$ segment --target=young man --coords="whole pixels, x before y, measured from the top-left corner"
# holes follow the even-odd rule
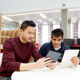
[[[27,20],[23,22],[20,29],[21,29],[21,32],[20,37],[9,39],[6,41],[5,42],[3,48],[3,55],[2,64],[0,70],[0,78],[1,76],[0,80],[10,80],[10,78],[11,74],[15,71],[20,71],[29,70],[37,68],[43,68],[50,65],[52,60],[49,59],[51,58],[44,58],[46,57],[41,58],[42,56],[37,52],[35,47],[33,43],[32,44],[33,37],[34,39],[35,27],[36,26],[35,23],[33,21],[29,21]],[[36,62],[32,63],[28,63],[31,56],[33,56],[34,60],[36,60]],[[40,58],[42,59],[39,59]]]
[[[60,59],[59,57],[58,62],[59,62],[61,62],[65,49],[66,50],[70,48],[68,46],[64,44],[63,40],[63,36],[64,34],[62,29],[56,29],[52,31],[51,37],[51,41],[47,43],[43,44],[39,51],[40,54],[45,57],[51,49],[51,51],[54,51],[62,53],[61,54]],[[73,57],[71,60],[74,65],[77,66],[79,63],[79,58],[77,57]],[[56,64],[55,66],[55,67],[53,66],[51,67],[52,69],[55,68],[57,66]],[[57,62],[55,63],[54,63],[55,65]]]

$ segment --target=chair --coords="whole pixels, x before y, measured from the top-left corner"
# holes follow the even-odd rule
[[[0,53],[0,65],[1,67],[2,59],[3,53]]]

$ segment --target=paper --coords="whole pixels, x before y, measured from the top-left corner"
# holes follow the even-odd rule
[[[54,63],[55,62],[59,59],[59,58],[61,54],[61,53],[53,51],[49,51],[46,57],[50,57]]]
[[[78,55],[79,51],[78,49],[76,50],[65,50],[65,51],[62,61],[60,65],[61,68],[67,68],[74,67],[73,63],[71,62],[71,58]]]

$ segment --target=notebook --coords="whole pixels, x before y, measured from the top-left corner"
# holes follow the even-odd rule
[[[49,51],[46,57],[50,57],[54,63],[55,62],[59,59],[59,58],[61,54],[61,53],[53,51]]]
[[[69,50],[65,50],[63,58],[61,64],[60,63],[60,68],[70,68],[74,67],[73,63],[71,62],[71,58],[78,55],[79,51],[79,49],[71,50],[70,48]]]

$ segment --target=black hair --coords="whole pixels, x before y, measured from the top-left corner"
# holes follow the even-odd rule
[[[30,27],[35,27],[37,25],[31,20],[25,20],[21,25],[20,29],[25,30],[27,27],[32,26]]]
[[[64,33],[62,29],[58,28],[59,29],[52,30],[51,37],[52,39],[53,35],[56,37],[62,36],[62,39],[64,34]]]

